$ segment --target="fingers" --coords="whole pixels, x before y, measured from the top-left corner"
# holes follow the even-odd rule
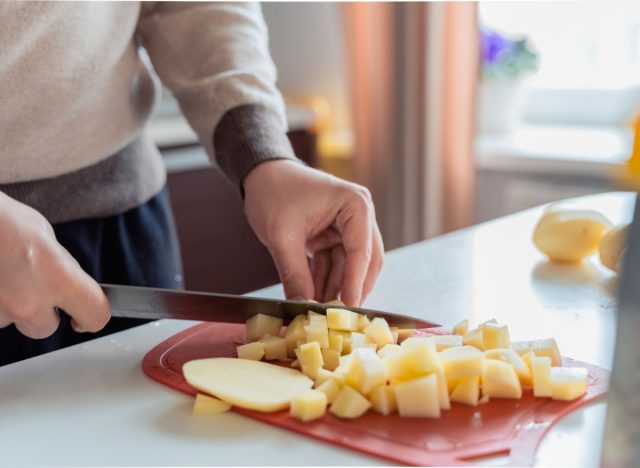
[[[96,332],[102,329],[109,320],[111,313],[108,301],[101,288],[77,263],[65,250],[62,259],[59,273],[61,281],[60,294],[55,298],[57,306],[64,310],[72,318],[71,325],[78,332]]]
[[[383,264],[384,252],[384,247],[381,234],[377,225],[378,224],[374,224],[374,229],[372,235],[372,253],[371,260],[364,283],[361,301],[362,303],[367,298],[373,287]]]
[[[54,308],[46,309],[40,310],[36,310],[29,313],[22,319],[14,323],[18,331],[31,338],[38,339],[43,339],[52,335],[57,329],[59,325],[60,319],[58,312]]]
[[[322,303],[340,298],[340,293],[341,285],[344,273],[345,257],[345,253],[344,249],[340,244],[331,249],[331,255],[330,259],[331,267],[327,279],[324,298],[323,297]]]
[[[307,254],[312,257],[317,252],[325,250],[329,251],[334,246],[342,243],[342,236],[334,227],[328,227],[328,228],[307,242]]]
[[[286,298],[291,299],[309,299],[314,297],[314,284],[309,266],[304,240],[300,238],[294,239],[282,239],[275,243],[271,248],[271,253],[283,285]]]
[[[323,251],[316,252],[311,259],[311,269],[314,286],[314,299],[322,303],[325,294],[326,284],[331,264],[330,255],[330,250],[321,250]]]
[[[341,290],[342,292],[341,299],[348,306],[359,306],[361,302],[364,282],[368,271],[372,255],[372,238],[371,234],[373,226],[369,202],[364,195],[352,198],[350,202],[338,215],[336,225],[342,235],[344,248],[346,255],[344,274]]]

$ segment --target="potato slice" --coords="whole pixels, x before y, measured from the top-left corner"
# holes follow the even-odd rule
[[[290,401],[295,395],[312,387],[313,381],[296,370],[258,361],[230,358],[212,358],[190,361],[184,364],[183,369],[184,376],[188,383],[200,391],[205,392],[235,406],[265,412],[277,411],[289,407]]]
[[[582,261],[586,257],[591,255],[597,251],[603,235],[611,226],[611,222],[602,214],[593,210],[576,210],[556,209],[552,207],[544,213],[535,229],[533,239],[535,246],[553,261],[574,263]]]

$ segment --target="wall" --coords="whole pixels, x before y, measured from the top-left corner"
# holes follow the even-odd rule
[[[329,101],[334,120],[334,128],[350,128],[350,123],[347,72],[344,40],[340,10],[341,6],[337,3],[278,3],[262,3],[263,13],[269,29],[271,53],[279,73],[278,86],[284,94],[297,95],[320,94]]]

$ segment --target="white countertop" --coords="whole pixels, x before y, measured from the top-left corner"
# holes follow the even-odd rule
[[[162,341],[196,322],[163,320],[43,356],[0,368],[0,466],[75,466],[312,465],[382,465],[388,462],[316,441],[229,412],[210,419],[190,416],[192,398],[152,381],[143,374],[140,364],[146,352]],[[415,315],[449,326],[466,317],[479,321],[494,317],[509,324],[513,340],[555,335],[564,355],[610,368],[613,350],[615,276],[600,266],[595,257],[580,268],[547,264],[530,243],[532,229],[542,210],[538,208],[389,253],[376,287],[366,304],[370,307]],[[569,415],[549,432],[538,451],[538,464],[561,466],[598,466],[606,404],[599,401]],[[631,220],[633,201],[631,194],[607,194],[580,199],[579,204],[600,209],[615,223]],[[272,287],[258,293],[273,297],[281,295],[281,287]],[[482,464],[498,465],[504,463],[504,456],[485,460]]]

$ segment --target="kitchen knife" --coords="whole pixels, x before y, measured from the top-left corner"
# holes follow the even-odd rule
[[[287,324],[297,315],[306,313],[310,310],[324,314],[328,308],[337,307],[345,308],[358,313],[365,314],[371,318],[376,317],[385,318],[390,325],[402,328],[425,328],[437,326],[432,323],[411,317],[392,313],[366,309],[322,304],[311,302],[268,299],[247,296],[181,291],[142,287],[101,284],[102,288],[110,302],[113,317],[148,319],[181,319],[233,323],[244,323],[251,317],[259,313],[280,318]]]

